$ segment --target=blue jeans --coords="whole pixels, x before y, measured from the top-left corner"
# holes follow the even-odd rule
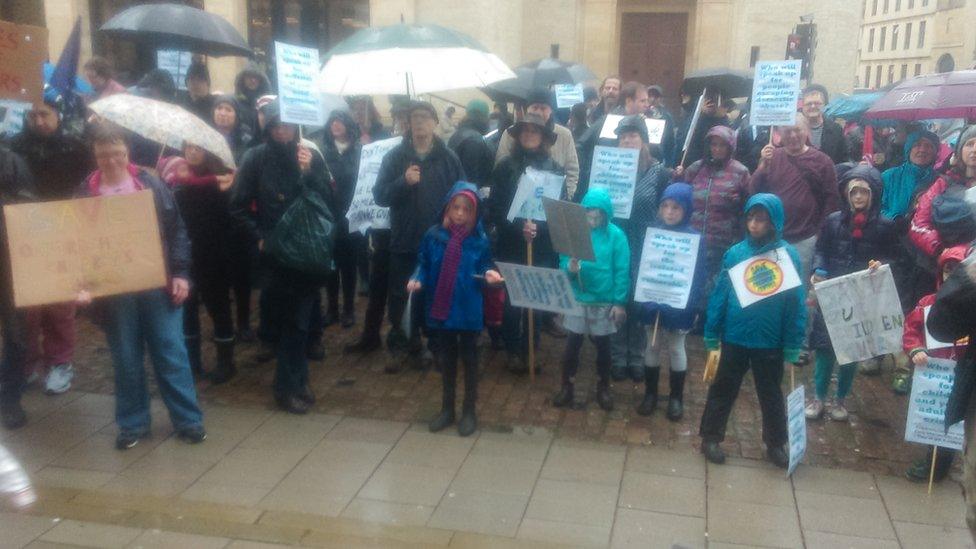
[[[151,424],[149,397],[145,376],[144,349],[148,349],[162,399],[168,410],[172,424],[176,430],[202,425],[202,419],[184,340],[182,308],[173,306],[168,295],[164,290],[159,289],[105,298],[106,320],[104,327],[115,370],[116,421],[121,432],[139,435],[149,433]]]

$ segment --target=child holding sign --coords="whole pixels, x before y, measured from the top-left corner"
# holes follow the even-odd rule
[[[457,365],[459,353],[465,371],[465,391],[461,419],[457,426],[460,436],[468,436],[477,429],[475,409],[478,375],[477,341],[483,326],[483,311],[482,288],[484,284],[497,285],[504,281],[498,272],[491,269],[491,258],[489,241],[479,220],[479,199],[475,185],[457,181],[449,195],[441,223],[430,228],[422,240],[419,252],[417,269],[406,287],[410,293],[424,289],[426,322],[439,340],[438,351],[442,370],[443,390],[442,411],[429,424],[430,432],[437,432],[454,423]]]
[[[660,373],[661,355],[664,350],[661,341],[666,338],[670,369],[669,381],[670,394],[666,417],[672,421],[678,421],[683,415],[683,391],[687,368],[687,359],[685,347],[685,337],[692,327],[696,314],[690,299],[685,308],[677,309],[665,304],[650,302],[641,304],[642,321],[653,326],[644,355],[645,395],[636,412],[644,416],[650,415],[656,407],[658,396],[657,392]],[[671,231],[699,234],[689,226],[692,210],[692,186],[686,183],[679,182],[670,184],[664,191],[654,226]],[[690,293],[693,297],[699,292],[705,275],[703,258],[704,248],[699,246]],[[656,337],[658,326],[661,330],[660,337]]]
[[[791,262],[796,272],[801,270],[799,255],[793,247],[782,238],[785,216],[783,205],[777,196],[766,193],[757,193],[745,204],[747,237],[729,249],[723,259],[722,270],[709,300],[704,342],[707,350],[716,351],[721,347],[720,359],[714,381],[710,386],[700,428],[703,443],[702,450],[709,462],[723,464],[726,456],[719,445],[724,438],[727,422],[746,372],[752,369],[763,420],[763,439],[767,446],[767,457],[777,466],[787,468],[790,459],[784,447],[788,439],[785,401],[781,388],[785,362],[796,363],[803,343],[806,321],[804,291],[801,284],[780,292],[772,286],[784,284],[785,274],[781,263]],[[767,296],[745,307],[741,305],[730,274],[736,265],[766,253],[774,253],[780,258],[774,263],[765,265],[766,281],[756,276],[752,280]]]
[[[846,199],[847,207],[828,215],[820,232],[815,249],[811,284],[868,269],[875,269],[896,255],[892,245],[897,239],[892,221],[880,215],[882,182],[880,173],[869,165],[856,165],[840,178],[839,193]],[[805,414],[808,419],[819,419],[823,417],[831,379],[837,361],[820,308],[813,313],[813,326],[810,337],[810,348],[816,349],[815,370],[815,397],[806,407]],[[844,404],[851,389],[858,365],[854,362],[839,366],[835,401],[829,412],[830,418],[836,421],[848,421],[848,412]]]
[[[591,232],[595,261],[583,261],[560,254],[560,267],[568,272],[576,299],[583,307],[583,316],[565,315],[564,328],[569,332],[563,360],[562,389],[553,399],[553,407],[565,407],[573,404],[575,378],[579,365],[579,356],[585,336],[589,336],[597,349],[597,370],[599,378],[596,396],[597,403],[605,412],[614,409],[609,387],[611,360],[611,336],[626,318],[625,308],[630,290],[630,252],[624,232],[612,222],[613,208],[610,196],[604,189],[589,189],[581,204],[586,210]]]
[[[903,350],[916,368],[925,368],[930,357],[957,360],[963,357],[966,345],[953,344],[935,349],[931,348],[939,342],[930,340],[926,326],[927,311],[935,302],[937,294],[933,293],[922,297],[916,306],[905,318],[903,337]],[[967,256],[968,245],[959,245],[943,250],[938,259],[938,264],[941,274],[938,286],[950,275]],[[905,474],[908,479],[914,482],[927,482],[932,468],[932,447],[928,447],[924,457],[914,461]],[[955,451],[942,447],[937,453],[933,480],[937,482],[943,480],[948,474],[955,455]]]

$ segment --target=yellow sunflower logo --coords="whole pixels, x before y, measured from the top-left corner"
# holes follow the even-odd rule
[[[784,279],[784,274],[780,266],[775,262],[768,259],[757,259],[749,264],[745,269],[744,274],[744,283],[748,291],[756,295],[765,297],[773,294],[779,290],[783,283]]]

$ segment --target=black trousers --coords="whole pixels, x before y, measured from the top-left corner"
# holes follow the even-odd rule
[[[251,299],[253,282],[252,278],[257,256],[257,248],[249,238],[244,236],[237,236],[232,239],[231,246],[231,283],[233,291],[236,311],[236,326],[238,331],[250,329]]]
[[[387,303],[389,288],[389,266],[390,258],[389,245],[391,232],[387,229],[369,231],[370,255],[369,280],[368,287],[369,291],[367,308],[365,314],[363,332],[363,340],[379,341],[383,318]]]
[[[415,292],[411,312],[411,329],[409,334],[404,333],[401,325],[408,298],[406,286],[417,265],[417,253],[391,252],[389,264],[388,297],[388,317],[392,328],[391,333],[391,344],[394,348],[407,345],[419,336],[419,330],[424,322],[423,291]]]
[[[709,387],[705,409],[701,420],[700,435],[705,442],[720,442],[724,439],[728,420],[746,372],[752,370],[762,415],[763,429],[763,440],[768,447],[782,447],[788,440],[787,421],[784,396],[781,387],[784,370],[782,349],[752,349],[724,342],[715,379]]]
[[[319,291],[319,287],[307,281],[302,276],[281,267],[271,273],[266,287],[262,293],[262,308],[268,322],[277,328],[274,342],[277,361],[274,379],[274,391],[276,395],[286,396],[295,394],[307,384],[309,374],[306,353],[307,344],[312,328],[311,323],[316,297]]]
[[[475,331],[437,330],[436,335],[439,341],[438,348],[442,370],[443,390],[443,405],[453,410],[455,402],[458,357],[464,366],[464,409],[473,411],[477,400],[478,374],[477,340],[480,333]]]
[[[342,294],[342,311],[349,314],[354,310],[357,281],[357,249],[362,236],[358,233],[340,235],[335,240],[334,259],[336,268],[329,276],[326,283],[329,311],[337,315],[339,311],[339,292],[341,286]]]
[[[19,402],[25,383],[25,366],[27,354],[26,317],[23,309],[19,310],[14,307],[12,288],[9,283],[10,277],[9,273],[0,273],[0,330],[2,337],[3,350],[0,359],[0,402]]]
[[[575,378],[579,369],[580,355],[585,335],[571,332],[567,334],[567,340],[563,359],[562,384],[570,384],[575,383]],[[608,384],[611,364],[611,342],[610,335],[604,336],[589,336],[597,351],[597,372],[600,384]]]
[[[193,287],[183,308],[184,326],[184,336],[190,338],[195,337],[199,338],[201,334],[199,307],[202,302],[213,323],[215,341],[232,341],[234,337],[234,326],[231,313],[230,288],[229,279],[209,281],[205,284],[198,284]]]

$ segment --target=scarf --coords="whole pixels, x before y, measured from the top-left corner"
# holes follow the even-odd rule
[[[454,288],[461,259],[463,242],[470,232],[469,228],[465,226],[452,224],[449,229],[450,237],[445,250],[437,283],[430,315],[435,320],[445,321],[449,316],[451,308]]]
[[[854,214],[852,217],[851,234],[854,239],[859,239],[863,237],[863,230],[868,218],[865,212],[861,211]]]

